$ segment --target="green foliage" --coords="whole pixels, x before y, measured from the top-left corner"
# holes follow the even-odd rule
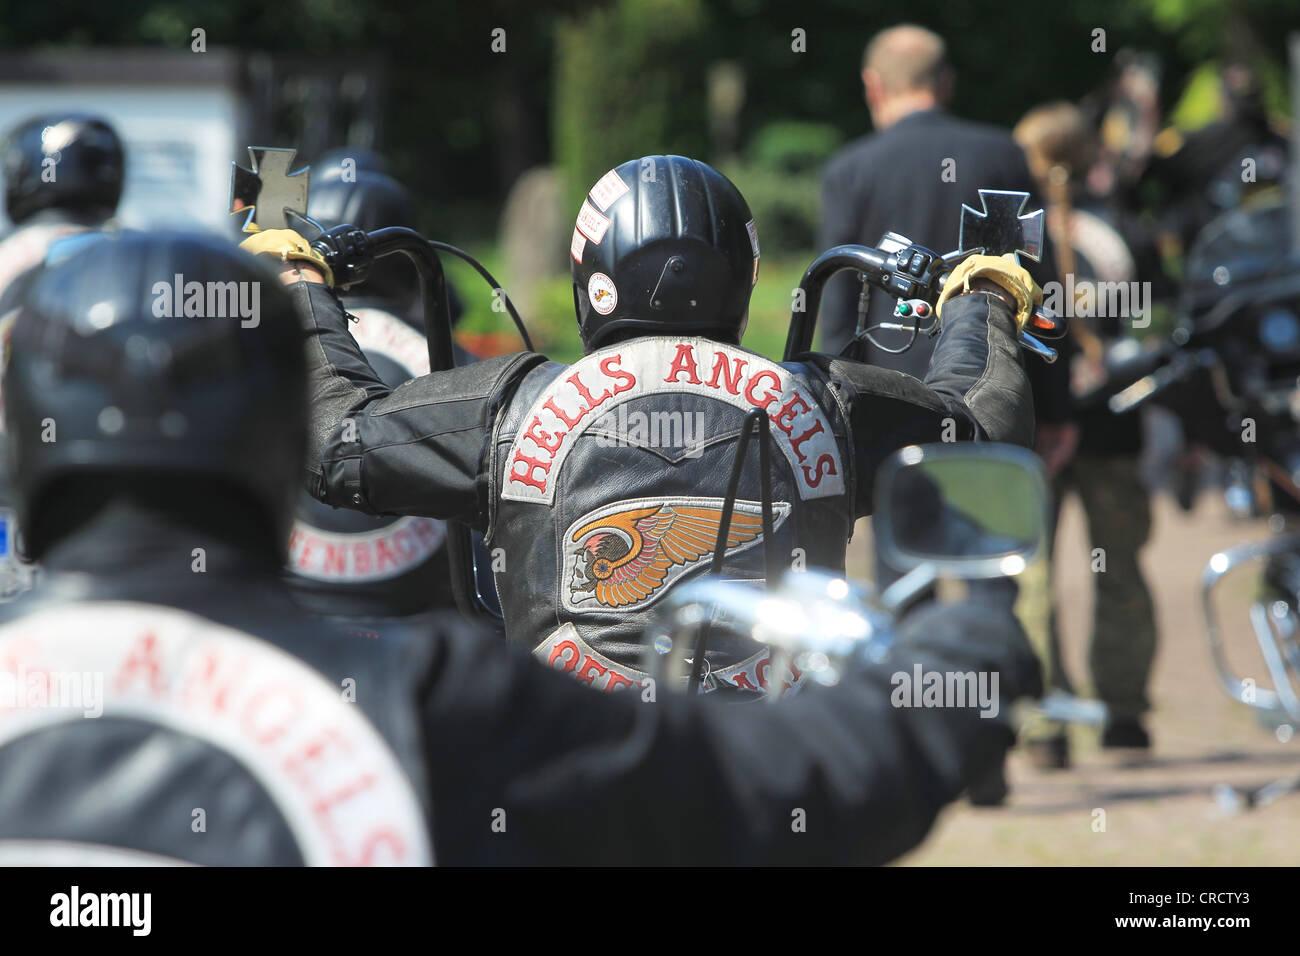
[[[556,32],[555,94],[552,105],[553,141],[556,160],[575,211],[589,187],[610,168],[645,155],[672,153],[699,156],[705,151],[705,57],[698,51],[707,34],[702,4],[697,0],[618,0],[612,5],[560,23]]]
[[[1219,118],[1221,111],[1218,65],[1211,62],[1197,67],[1190,75],[1184,87],[1182,94],[1170,115],[1171,123],[1186,133],[1205,126]]]
[[[743,345],[776,361],[781,358],[787,337],[793,291],[814,254],[806,249],[784,255],[772,255],[765,244],[759,278],[751,299],[749,323]],[[583,356],[575,318],[571,282],[566,275],[544,281],[539,293],[539,304],[534,312],[522,316],[538,350],[555,361],[571,363]],[[470,340],[485,333],[497,333],[504,350],[515,350],[521,347],[508,316],[492,310],[491,291],[477,274],[460,260],[448,258],[444,261],[447,274],[461,296],[465,311],[458,328]],[[498,245],[490,244],[476,245],[468,249],[509,287],[509,276],[502,276],[502,254]]]
[[[770,123],[757,131],[746,149],[746,157],[751,164],[762,169],[792,173],[806,173],[815,171],[831,156],[844,140],[843,134],[831,124],[796,121]]]
[[[788,173],[749,164],[724,164],[721,170],[737,187],[748,202],[756,224],[764,253],[781,253],[814,247],[820,216],[820,182],[816,172]]]

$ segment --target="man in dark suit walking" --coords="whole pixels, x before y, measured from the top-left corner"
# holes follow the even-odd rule
[[[962,202],[980,210],[978,188],[1030,191],[1026,211],[1041,206],[1023,152],[1006,130],[960,119],[944,111],[955,83],[943,39],[925,28],[906,24],[888,28],[871,39],[864,52],[861,75],[867,103],[876,131],[847,145],[829,163],[824,174],[821,249],[844,243],[878,244],[885,231],[896,231],[943,254],[957,247]],[[1037,446],[1051,472],[1059,469],[1071,455],[1078,434],[1069,423],[1068,378],[1062,373],[1065,362],[1049,367],[1036,360],[1025,363],[1034,391],[1039,434]],[[830,282],[822,299],[823,350],[836,353],[850,340],[856,327],[859,284],[845,273]],[[867,355],[870,363],[923,376],[935,341],[920,335],[909,350],[896,355],[870,345]],[[1027,259],[1024,263],[1040,286],[1059,279],[1049,243],[1039,264]],[[870,306],[873,322],[891,314],[894,301],[884,292],[872,289]],[[875,338],[895,349],[907,342],[903,333],[881,331]]]
[[[942,38],[926,28],[905,24],[885,29],[870,40],[863,54],[861,76],[875,131],[847,145],[829,161],[824,174],[821,249],[848,242],[876,246],[889,230],[943,254],[958,247],[962,203],[981,209],[979,188],[1030,192],[1026,211],[1042,207],[1023,152],[1007,130],[959,119],[944,111],[955,83]],[[1072,421],[1066,356],[1054,366],[1029,358],[1024,365],[1033,389],[1037,427],[1035,446],[1053,476],[1071,459],[1079,437]],[[826,287],[821,308],[823,351],[837,353],[851,340],[856,327],[860,284],[848,273],[836,277]],[[935,339],[919,334],[910,348],[897,355],[868,342],[867,362],[922,377],[928,367]],[[1007,790],[999,771],[972,788],[971,799],[980,804],[1000,804]],[[1040,285],[1059,280],[1050,244],[1045,244],[1042,262],[1025,259],[1024,264]],[[883,291],[872,288],[869,308],[870,324],[891,316],[895,300]],[[890,349],[907,346],[907,333],[877,330],[874,337]]]

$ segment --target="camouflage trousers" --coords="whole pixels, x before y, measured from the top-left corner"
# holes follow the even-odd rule
[[[1156,647],[1156,625],[1153,601],[1139,564],[1139,552],[1149,537],[1151,525],[1150,500],[1141,481],[1136,457],[1076,457],[1054,481],[1053,541],[1064,496],[1072,491],[1079,496],[1086,515],[1090,548],[1089,563],[1094,592],[1094,617],[1088,656],[1094,695],[1108,706],[1112,718],[1136,717],[1150,708],[1146,692]],[[1020,578],[1021,589],[1016,611],[1043,665],[1045,688],[1074,692],[1062,663],[1054,595],[1053,560],[1046,560],[1027,570]],[[1041,739],[1061,731],[1060,725],[1039,720],[1025,728],[1025,737]]]

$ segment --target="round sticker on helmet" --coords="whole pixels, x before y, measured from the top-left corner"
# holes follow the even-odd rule
[[[612,280],[605,274],[596,271],[590,278],[588,284],[588,295],[593,308],[600,314],[605,315],[613,311],[618,301],[618,296],[616,288]]]

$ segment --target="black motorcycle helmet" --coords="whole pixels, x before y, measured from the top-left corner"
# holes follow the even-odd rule
[[[327,229],[343,224],[350,224],[368,232],[387,227],[400,226],[418,230],[418,212],[413,198],[401,183],[380,172],[362,170],[346,179],[340,175],[331,175],[312,181],[308,203],[308,215]],[[405,256],[390,256],[376,260],[365,282],[348,290],[348,294],[375,297],[405,304],[411,302],[419,293],[418,274]]]
[[[317,157],[311,164],[314,180],[319,181],[342,176],[345,172],[350,173],[370,172],[388,176],[390,172],[388,161],[379,153],[366,147],[344,146],[328,149]]]
[[[78,113],[65,113],[35,117],[18,126],[7,139],[3,156],[7,214],[14,224],[20,224],[42,210],[54,208],[65,210],[91,222],[103,221],[113,215],[121,195],[124,178],[124,158],[121,142],[111,126],[97,117]]]
[[[181,487],[193,479],[229,489],[261,514],[283,556],[300,481],[307,432],[306,369],[299,323],[290,297],[271,268],[220,239],[200,235],[128,233],[98,236],[59,261],[49,261],[31,287],[15,321],[8,344],[4,391],[9,454],[27,555],[38,560],[50,542],[40,538],[42,510],[59,507],[51,488],[73,478],[91,482],[176,475]],[[182,303],[202,283],[205,316],[176,317],[177,280]],[[227,294],[233,289],[250,309],[248,318],[229,306],[219,307],[213,290]]]
[[[571,248],[574,300],[582,340],[587,353],[629,337],[654,334],[692,334],[738,345],[747,324],[750,295],[757,278],[759,251],[757,232],[747,204],[733,183],[705,163],[679,156],[649,156],[619,165],[593,186],[579,213]]]

